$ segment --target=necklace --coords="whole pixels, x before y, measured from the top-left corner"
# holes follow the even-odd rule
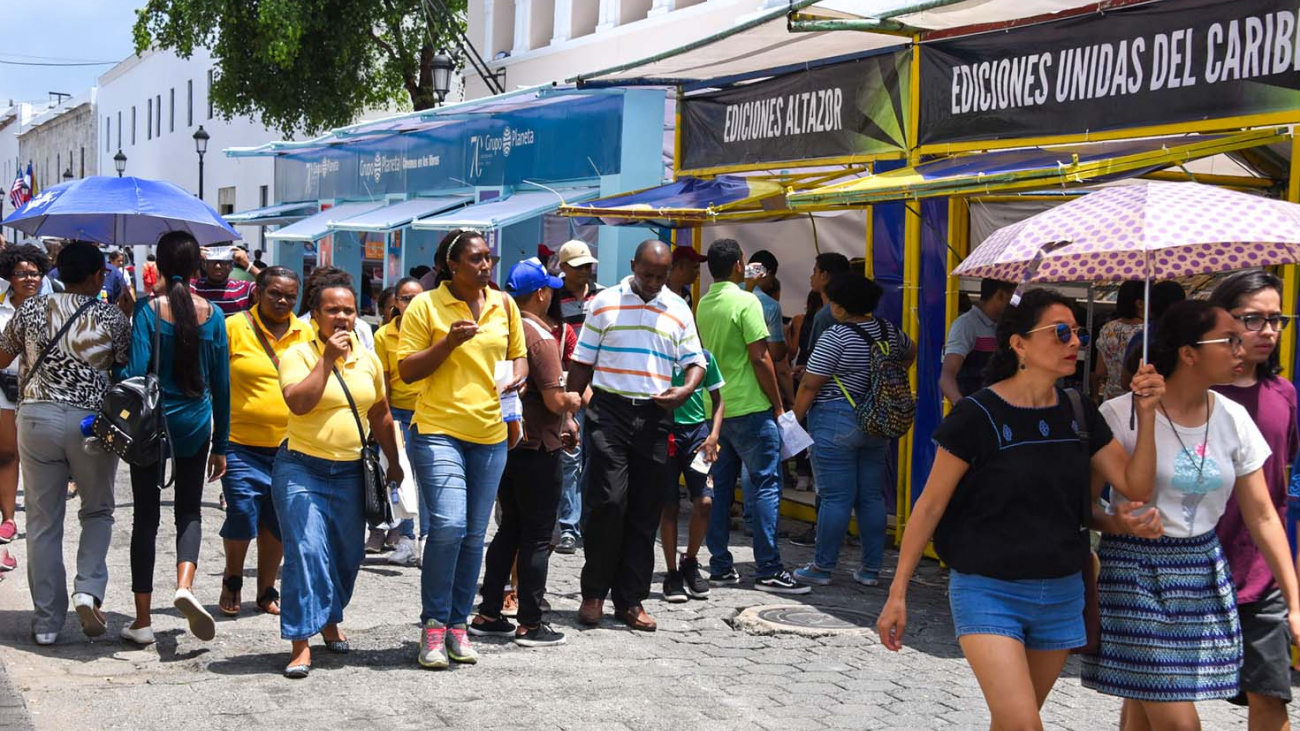
[[[1210,404],[1208,390],[1205,396],[1206,415],[1205,431],[1202,444],[1202,450],[1199,463],[1193,462],[1196,454],[1193,450],[1188,449],[1183,441],[1176,425],[1169,416],[1161,400],[1159,406],[1184,453],[1186,453],[1195,466],[1197,477],[1197,485],[1204,485],[1204,476],[1203,472],[1208,454],[1208,436],[1210,421]]]

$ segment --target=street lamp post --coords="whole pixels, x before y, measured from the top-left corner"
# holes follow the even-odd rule
[[[122,177],[126,167],[127,159],[122,150],[119,149],[113,159],[115,169],[119,178]]]
[[[199,174],[198,197],[203,200],[204,176],[204,156],[206,152],[210,136],[204,129],[201,124],[194,134],[193,139],[195,143],[195,148],[199,158]]]
[[[432,60],[432,73],[434,90],[438,97],[440,106],[444,101],[450,89],[450,79],[454,66],[453,59],[443,50],[439,50]]]
[[[63,172],[62,177],[62,181],[71,181],[74,177],[70,167]]]

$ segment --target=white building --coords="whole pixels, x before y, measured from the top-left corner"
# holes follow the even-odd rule
[[[728,29],[742,19],[764,9],[786,5],[786,0],[469,0],[467,36],[493,70],[504,71],[505,90],[567,80],[580,73],[596,71],[648,57]],[[489,95],[486,84],[466,65],[466,98],[473,99]]]
[[[26,162],[20,158],[18,135],[24,125],[34,117],[36,112],[30,103],[16,103],[0,112],[0,189],[0,219],[13,212],[8,193],[20,170],[26,171]],[[15,241],[19,233],[12,229],[6,228],[1,232],[7,240]]]
[[[98,107],[98,166],[102,175],[115,175],[114,158],[119,150],[126,156],[125,175],[171,181],[197,194],[199,183],[199,160],[193,136],[200,126],[211,137],[203,161],[203,199],[222,215],[270,204],[273,193],[273,164],[271,158],[229,158],[220,153],[224,147],[254,145],[281,138],[279,134],[245,116],[224,120],[217,115],[208,94],[213,78],[214,61],[205,49],[196,49],[191,59],[183,59],[169,51],[153,51],[129,57],[99,78]],[[262,245],[262,228],[242,227],[238,229],[252,250]]]

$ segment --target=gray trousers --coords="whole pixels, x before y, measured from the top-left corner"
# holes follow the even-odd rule
[[[63,536],[69,478],[77,483],[79,504],[78,517],[81,526],[73,593],[83,592],[103,600],[109,578],[106,562],[114,521],[114,482],[118,459],[110,453],[92,455],[85,452],[79,422],[93,411],[61,403],[37,402],[21,404],[17,418],[19,456],[25,492],[27,571],[34,611],[33,632],[60,632],[65,622],[69,601],[63,557]]]

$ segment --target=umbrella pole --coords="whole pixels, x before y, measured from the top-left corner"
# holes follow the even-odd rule
[[[1149,273],[1145,280],[1143,322],[1144,320],[1143,335],[1143,353],[1142,364],[1149,362],[1148,354],[1149,342],[1149,335],[1151,324],[1149,321],[1150,311],[1150,303],[1151,283]]]

